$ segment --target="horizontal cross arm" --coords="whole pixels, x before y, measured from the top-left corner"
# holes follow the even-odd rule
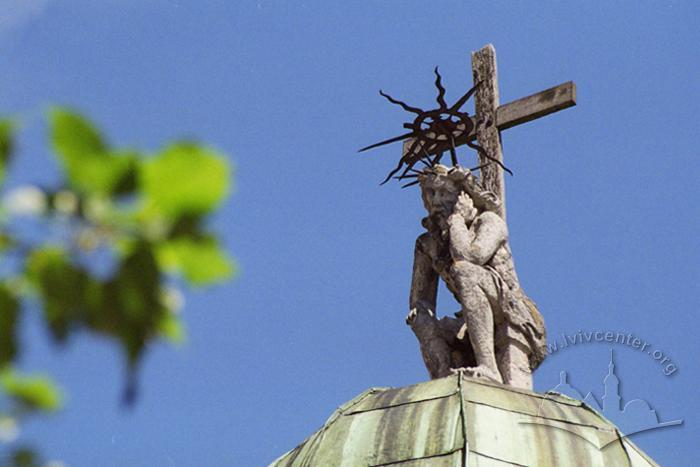
[[[541,92],[522,98],[499,107],[497,111],[497,127],[501,131],[512,127],[576,105],[576,87],[574,82],[570,81]]]

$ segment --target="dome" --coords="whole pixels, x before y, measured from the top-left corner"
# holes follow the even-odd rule
[[[335,411],[324,425],[301,444],[272,463],[273,467],[322,466],[391,466],[420,467],[538,465],[629,465],[637,467],[658,465],[618,432],[616,427],[582,402],[556,393],[541,394],[475,379],[460,374],[403,388],[376,388],[367,390]]]

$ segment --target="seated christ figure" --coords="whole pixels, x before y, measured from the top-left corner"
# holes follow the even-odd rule
[[[419,340],[424,361],[432,378],[440,378],[461,370],[472,376],[527,389],[532,389],[532,372],[545,358],[545,330],[543,320],[535,305],[520,288],[508,242],[508,230],[505,222],[498,214],[500,202],[496,195],[484,189],[470,171],[460,167],[448,168],[442,165],[436,165],[422,171],[418,177],[424,205],[429,214],[422,222],[427,231],[417,238],[410,298],[410,310],[407,320]],[[439,278],[443,281],[462,309],[452,317],[436,318],[436,303]]]

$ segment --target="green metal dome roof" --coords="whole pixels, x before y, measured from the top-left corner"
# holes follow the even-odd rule
[[[657,465],[619,432],[614,425],[580,401],[557,394],[541,394],[497,384],[490,384],[461,374],[403,388],[374,388],[364,392],[335,411],[322,428],[298,446],[272,463],[273,467],[410,466],[414,467],[481,466],[628,466],[637,467]]]

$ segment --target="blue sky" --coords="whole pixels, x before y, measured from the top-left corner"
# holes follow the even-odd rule
[[[637,435],[631,439],[663,465],[692,465],[696,460],[699,369],[697,364],[699,228],[697,126],[700,105],[699,4],[690,1],[550,2],[325,2],[2,0],[0,4],[0,109],[25,116],[26,123],[12,181],[51,183],[57,172],[47,153],[41,110],[51,103],[72,105],[94,119],[115,143],[153,150],[174,137],[197,137],[229,155],[236,167],[236,192],[213,224],[239,262],[240,274],[236,282],[204,292],[187,293],[188,344],[179,350],[165,345],[153,347],[143,363],[141,399],[135,408],[126,412],[118,405],[124,374],[120,355],[111,343],[83,335],[63,351],[50,346],[37,316],[25,317],[25,335],[31,344],[21,367],[52,372],[69,394],[67,409],[52,418],[29,423],[22,436],[72,466],[187,466],[264,466],[318,428],[336,407],[371,386],[401,386],[427,380],[414,336],[404,324],[414,242],[423,213],[417,191],[377,185],[400,156],[398,145],[358,156],[356,149],[400,132],[408,116],[376,94],[380,88],[418,106],[434,103],[433,67],[439,65],[451,101],[471,87],[469,52],[491,42],[497,48],[502,104],[572,79],[578,86],[578,106],[502,133],[505,159],[516,175],[507,178],[508,216],[512,246],[521,282],[546,319],[551,340],[582,329],[635,333],[673,360],[679,370],[669,377],[651,356],[624,346],[614,346],[623,399],[645,398],[664,420],[685,418],[685,425]],[[564,368],[577,388],[601,393],[611,345],[577,345],[553,355],[536,373],[537,390],[553,388]],[[438,312],[456,312],[456,305],[443,292]],[[475,156],[461,151],[462,159],[469,165]]]

